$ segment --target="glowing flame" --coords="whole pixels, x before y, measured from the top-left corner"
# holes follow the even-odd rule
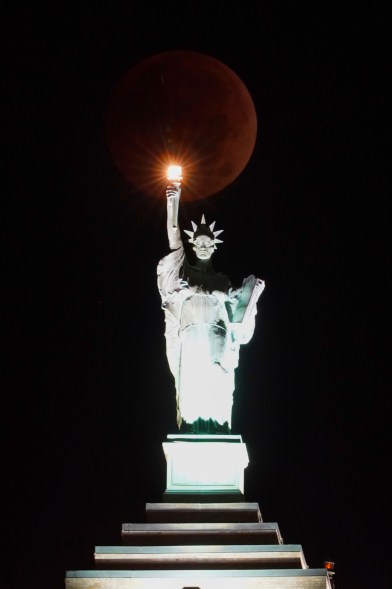
[[[182,179],[182,167],[178,165],[169,165],[167,169],[167,179],[170,181],[176,182],[180,182]]]

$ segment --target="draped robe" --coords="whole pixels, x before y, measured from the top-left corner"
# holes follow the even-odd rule
[[[227,424],[230,431],[235,381],[234,377],[238,362],[240,345],[248,342],[254,334],[256,307],[255,301],[242,322],[232,322],[239,303],[244,286],[253,276],[244,280],[242,287],[238,289],[228,288],[207,289],[203,283],[193,284],[188,280],[184,280],[183,269],[187,264],[183,245],[160,260],[157,269],[158,285],[165,317],[166,352],[170,369],[175,379],[178,428],[184,422],[191,424],[200,419],[207,421],[212,420],[220,425]],[[212,278],[223,276],[213,272]],[[217,285],[223,285],[222,281],[217,280]]]

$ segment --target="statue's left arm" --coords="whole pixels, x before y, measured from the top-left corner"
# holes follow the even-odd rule
[[[231,324],[233,333],[238,343],[243,344],[248,343],[253,335],[255,326],[255,318],[257,311],[257,303],[260,296],[264,289],[265,285],[264,281],[252,275],[245,279],[239,292],[238,301],[234,310]]]

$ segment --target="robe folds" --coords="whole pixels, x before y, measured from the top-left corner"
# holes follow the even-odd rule
[[[183,421],[190,425],[199,419],[216,421],[220,425],[227,423],[230,429],[235,382],[235,370],[238,365],[240,345],[248,342],[252,337],[255,326],[256,305],[258,294],[249,305],[241,321],[232,321],[241,302],[241,294],[250,280],[253,286],[256,280],[253,276],[245,279],[241,288],[237,289],[230,288],[207,290],[203,284],[191,284],[184,278],[182,270],[186,261],[184,248],[181,246],[159,261],[157,270],[159,291],[165,316],[165,328],[166,350],[169,366],[175,380],[177,411],[177,422],[179,429]]]

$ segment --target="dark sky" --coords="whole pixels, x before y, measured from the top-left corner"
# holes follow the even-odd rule
[[[164,324],[156,282],[156,262],[168,252],[165,230],[165,202],[159,207],[120,176],[109,156],[104,130],[105,109],[113,88],[130,67],[155,54],[170,50],[193,50],[215,57],[235,71],[247,87],[255,103],[259,126],[256,146],[248,164],[239,177],[221,193],[195,203],[185,203],[180,214],[199,221],[202,212],[224,230],[214,267],[238,280],[253,273],[267,282],[259,303],[255,336],[240,352],[232,430],[242,435],[251,461],[245,473],[245,500],[258,502],[265,522],[278,522],[285,543],[301,544],[309,567],[318,568],[327,560],[336,561],[336,589],[381,589],[390,585],[388,566],[390,531],[387,448],[390,413],[387,409],[387,345],[386,294],[390,271],[386,256],[390,221],[386,209],[385,38],[384,14],[330,4],[237,3],[185,3],[137,8],[130,3],[93,3],[80,7],[14,8],[6,21],[5,130],[6,170],[10,176],[10,191],[3,191],[4,285],[3,325],[6,386],[3,391],[3,484],[6,488],[4,548],[9,589],[62,589],[67,569],[93,568],[93,546],[121,544],[121,523],[142,521],[145,502],[160,501],[165,488],[165,466],[162,444],[168,433],[176,433],[173,381],[165,357]]]

